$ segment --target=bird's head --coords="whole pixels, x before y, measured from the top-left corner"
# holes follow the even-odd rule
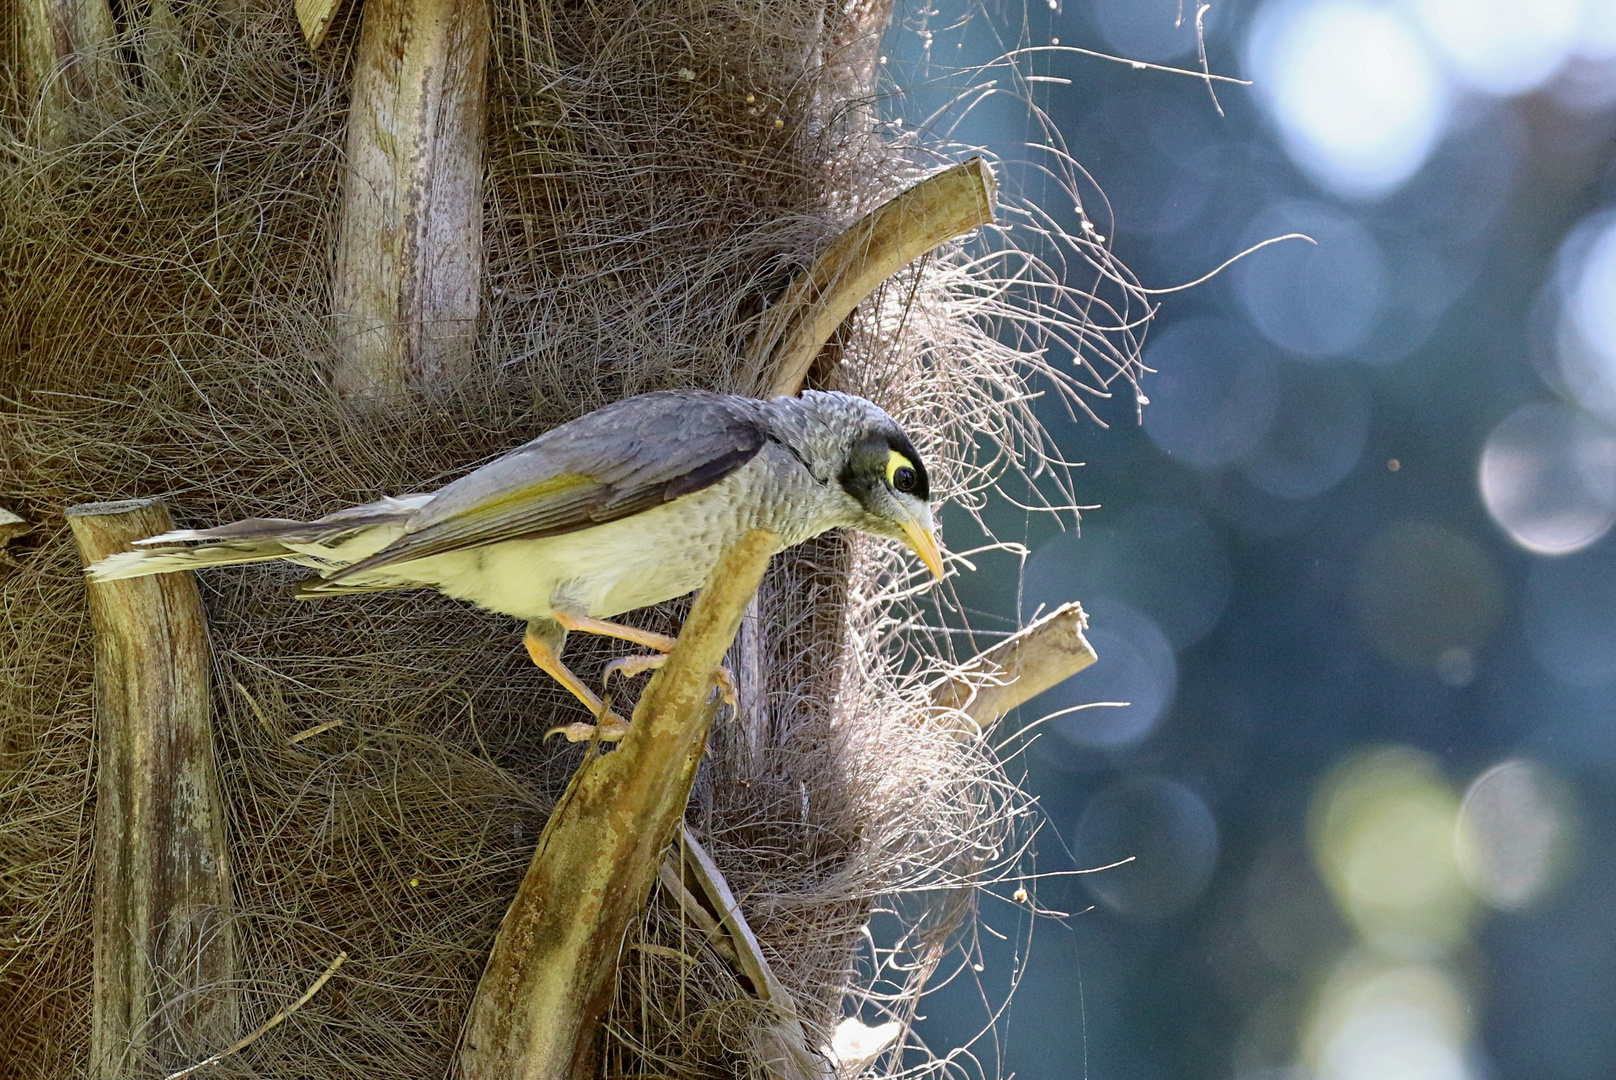
[[[864,399],[837,393],[805,391],[800,398],[776,400],[793,403],[806,423],[804,433],[811,468],[822,481],[839,486],[859,508],[851,525],[864,531],[900,540],[909,546],[936,577],[942,578],[944,570],[931,510],[929,477],[918,452],[897,423],[884,411]]]
[[[866,515],[857,527],[906,542],[937,579],[945,575],[929,501],[929,478],[917,452],[903,432],[893,423],[888,430],[875,429],[853,444],[837,481],[860,506]]]

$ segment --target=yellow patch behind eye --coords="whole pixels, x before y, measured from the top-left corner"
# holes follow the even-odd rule
[[[913,464],[905,455],[895,450],[889,450],[889,456],[885,472],[886,481],[890,485],[894,485],[895,476],[898,470],[905,467],[913,469]]]

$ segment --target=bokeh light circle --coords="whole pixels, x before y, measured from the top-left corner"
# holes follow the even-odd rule
[[[1563,558],[1536,562],[1528,571],[1524,619],[1528,648],[1536,660],[1555,677],[1570,686],[1591,687],[1604,686],[1616,679],[1616,560],[1608,550],[1597,548]]]
[[[1266,433],[1276,405],[1278,388],[1275,364],[1266,350],[1240,321],[1228,319],[1187,319],[1170,325],[1146,347],[1145,363],[1156,372],[1145,384],[1152,403],[1144,412],[1145,432],[1160,449],[1185,463],[1200,468],[1216,468],[1232,464],[1254,451]]]
[[[1501,96],[1525,93],[1544,84],[1563,64],[1573,48],[1583,23],[1583,4],[1606,2],[1602,0],[1412,0],[1411,7],[1425,36],[1434,45],[1454,77],[1474,89]]]
[[[1231,570],[1219,535],[1201,516],[1184,507],[1144,505],[1113,512],[1105,510],[1084,515],[1082,534],[1063,533],[1042,544],[1027,562],[1023,583],[1024,602],[1030,611],[1041,605],[1049,609],[1076,597],[1092,607],[1107,600],[1120,601],[1150,618],[1175,648],[1183,648],[1201,639],[1217,624],[1227,604],[1231,587]]]
[[[1582,334],[1605,357],[1616,363],[1616,215],[1604,214],[1598,219],[1600,227],[1588,249],[1571,300],[1571,315]]]
[[[1091,620],[1086,634],[1099,659],[1077,679],[1069,679],[1036,698],[1028,710],[1038,715],[1065,712],[1048,721],[1048,727],[1058,736],[1077,747],[1112,751],[1134,745],[1149,736],[1163,719],[1177,689],[1177,665],[1172,647],[1153,620],[1127,605],[1101,598],[1085,603]],[[1093,705],[1098,702],[1126,704]]]
[[[1077,824],[1073,850],[1081,867],[1107,866],[1132,856],[1131,862],[1083,877],[1090,892],[1106,907],[1127,918],[1144,922],[1161,920],[1190,907],[1209,883],[1218,859],[1218,831],[1214,817],[1202,799],[1182,784],[1160,777],[1130,777],[1113,784],[1090,800]]]
[[[1495,427],[1486,440],[1477,476],[1483,500],[1494,521],[1520,546],[1541,555],[1564,555],[1583,549],[1605,535],[1616,521],[1616,435],[1586,415],[1559,404],[1533,403],[1518,408]]]
[[[1487,903],[1504,911],[1522,910],[1540,901],[1562,880],[1573,852],[1575,814],[1567,785],[1545,767],[1532,761],[1513,759],[1491,766],[1471,783],[1461,805],[1457,837],[1460,867],[1467,881]]]
[[[1344,1021],[1324,1049],[1318,1071],[1319,1080],[1468,1080],[1464,1048],[1455,1044],[1434,1020],[1430,1010],[1406,1006],[1362,1010]]]
[[[1424,957],[1441,954],[1466,938],[1475,902],[1459,871],[1453,838],[1460,802],[1433,759],[1409,747],[1385,747],[1357,753],[1332,768],[1317,788],[1309,814],[1309,838],[1316,862],[1339,907],[1364,938],[1389,955]]]
[[[1265,209],[1248,226],[1239,242],[1242,249],[1275,237],[1301,233],[1314,240],[1289,240],[1252,253],[1234,266],[1233,278],[1239,301],[1259,331],[1273,343],[1309,358],[1345,357],[1369,338],[1386,308],[1390,276],[1381,247],[1356,217],[1328,204],[1309,200],[1284,200]]]
[[[1246,64],[1294,160],[1323,186],[1347,196],[1378,196],[1395,188],[1421,167],[1442,133],[1447,111],[1448,86],[1414,25],[1394,6],[1358,0],[1282,0],[1264,6],[1253,23]]]
[[[1616,421],[1616,212],[1606,211],[1588,217],[1563,241],[1555,264],[1554,290],[1560,316],[1554,342],[1560,380],[1584,407]]]
[[[1316,1080],[1468,1080],[1473,1075],[1469,1043],[1471,1006],[1460,984],[1446,969],[1435,965],[1390,963],[1365,951],[1354,951],[1340,961],[1319,996],[1304,1032],[1302,1051]]]
[[[1576,36],[1575,51],[1577,56],[1591,60],[1607,60],[1616,57],[1616,5],[1603,0],[1585,0],[1582,27]]]
[[[1475,674],[1477,657],[1497,627],[1504,607],[1504,585],[1494,562],[1473,542],[1443,525],[1401,521],[1384,528],[1369,541],[1359,555],[1353,581],[1353,601],[1358,624],[1379,654],[1405,669],[1432,671],[1450,685],[1465,685]]]
[[[1344,479],[1358,463],[1368,434],[1370,418],[1368,400],[1357,375],[1350,371],[1291,365],[1281,368],[1280,392],[1273,420],[1258,448],[1241,463],[1241,473],[1255,488],[1284,499],[1308,499],[1323,493]]]

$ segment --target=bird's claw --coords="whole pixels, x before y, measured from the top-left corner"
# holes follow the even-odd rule
[[[738,712],[738,694],[734,677],[728,668],[720,666],[716,671],[716,679],[722,698],[730,707]]]
[[[666,662],[667,656],[663,654],[648,654],[650,655],[621,657],[611,661],[605,666],[602,676],[602,686],[608,686],[612,677],[616,674],[628,679],[659,667]]]
[[[569,743],[573,743],[595,739],[604,742],[614,742],[622,739],[628,732],[630,726],[628,721],[608,711],[594,723],[580,721],[551,728],[545,734],[545,739],[558,734],[564,737]]]
[[[668,654],[649,654],[617,658],[606,664],[602,677],[602,686],[608,686],[613,675],[630,678],[661,667],[667,662]],[[738,696],[734,677],[727,667],[719,667],[716,671],[716,680],[724,702],[738,711]]]

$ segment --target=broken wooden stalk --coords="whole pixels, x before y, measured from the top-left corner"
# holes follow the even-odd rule
[[[307,42],[312,51],[319,48],[342,4],[342,0],[295,0],[294,8]]]
[[[932,690],[933,720],[962,743],[980,738],[1013,709],[1093,664],[1098,658],[1083,633],[1088,621],[1080,604],[1070,601],[966,662]],[[937,925],[946,927],[974,903],[974,893],[989,859],[989,852],[979,846],[958,856],[945,870],[946,878],[958,883]],[[935,934],[917,968],[926,973],[933,973],[950,945],[947,934]],[[923,977],[914,1000],[925,990]]]
[[[126,1077],[148,1055],[172,1064],[227,1043],[234,1037],[232,902],[222,805],[215,776],[210,690],[210,654],[204,610],[192,574],[182,573],[86,584],[95,638],[96,809],[91,927],[93,946],[91,1074],[104,1080]],[[130,547],[133,541],[171,530],[169,515],[158,499],[76,505],[65,512],[86,566]]]
[[[0,505],[0,551],[3,551],[13,538],[28,532],[32,527],[29,522]]]
[[[864,299],[900,269],[946,242],[994,220],[997,187],[990,166],[979,156],[926,178],[865,216],[833,241],[765,313],[751,350],[760,370],[771,374],[769,395],[790,395],[799,392],[812,364],[835,331]]]
[[[483,267],[482,190],[486,74],[491,32],[489,0],[366,0],[354,71],[347,137],[347,168],[332,293],[336,355],[334,384],[340,395],[355,402],[384,402],[450,382],[474,346]]]
[[[717,671],[780,538],[754,530],[725,552],[694,602],[667,663],[652,678],[635,710],[630,730],[614,751],[589,757],[576,773],[546,825],[526,875],[500,927],[467,1018],[459,1063],[465,1080],[563,1080],[592,1074],[601,1021],[609,1004],[623,938],[642,910],[669,842],[682,819],[716,705],[710,701]]]
[[[1088,622],[1081,605],[1071,601],[967,662],[932,692],[932,704],[940,709],[941,722],[951,724],[959,738],[975,738],[1016,707],[1095,663],[1097,656],[1083,634]]]
[[[752,1048],[771,1080],[821,1080],[834,1074],[830,1062],[813,1050],[792,996],[775,977],[717,865],[686,828],[682,860],[670,855],[660,870],[661,883],[720,956],[745,978],[760,1001],[771,1005],[775,1018],[757,1027]],[[1078,603],[1066,604],[969,661],[932,693],[941,717],[953,719],[957,738],[976,738],[1014,708],[1094,663],[1097,657],[1083,634],[1087,617]],[[872,1046],[859,1058],[859,1065],[880,1053],[901,1033],[901,1025],[889,1024],[873,1030],[849,1018]],[[960,876],[970,878],[980,871],[981,860],[973,858]]]

